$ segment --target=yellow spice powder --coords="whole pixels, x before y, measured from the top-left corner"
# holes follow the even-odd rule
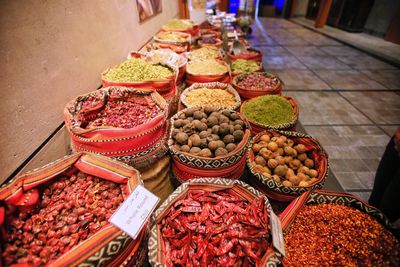
[[[223,74],[227,72],[228,72],[228,67],[223,64],[215,60],[210,59],[212,60],[197,61],[193,61],[188,63],[187,68],[187,72],[194,74],[214,75]]]
[[[195,90],[190,91],[186,96],[186,101],[187,105],[192,106],[203,106],[205,105],[217,107],[228,108],[232,107],[236,102],[235,96],[231,93],[225,90],[221,89],[200,88]]]

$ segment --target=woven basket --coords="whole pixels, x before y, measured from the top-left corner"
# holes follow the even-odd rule
[[[294,113],[294,117],[292,121],[278,126],[273,126],[265,125],[249,120],[248,120],[251,127],[252,134],[255,135],[262,131],[267,130],[291,130],[295,129],[297,122],[299,114],[299,111],[298,106],[294,99],[288,96],[281,96],[284,98],[289,101],[293,108]],[[240,113],[244,116],[245,116],[243,112],[243,107],[249,100],[245,100],[242,104],[240,108]]]
[[[221,60],[216,60],[227,67],[227,71],[223,73],[219,74],[198,74],[192,73],[188,70],[187,66],[186,73],[186,84],[189,86],[195,83],[204,83],[213,82],[230,83],[231,80],[230,69],[227,63]],[[190,63],[189,61],[188,66]]]
[[[243,54],[243,53],[236,55],[234,55],[232,51],[228,54],[229,57],[231,61],[233,61],[239,59],[251,60],[255,61],[262,62],[262,55],[261,51],[258,50],[253,48],[248,48],[247,51],[251,52],[255,52],[256,54],[251,55],[247,54]]]
[[[174,88],[176,85],[176,81],[179,71],[177,67],[168,63],[159,62],[159,64],[163,65],[169,68],[173,71],[173,74],[165,79],[155,80],[144,81],[132,82],[119,82],[106,80],[105,76],[111,68],[109,68],[101,74],[102,82],[103,87],[114,86],[121,86],[131,88],[146,90],[152,91],[156,91],[162,95],[167,94],[174,90]],[[131,57],[140,58],[146,61],[151,61],[148,59],[146,59],[145,55],[139,53],[131,52]]]
[[[142,164],[150,164],[157,157],[161,154],[166,152],[166,142],[168,134],[169,123],[167,119],[168,115],[168,103],[156,92],[145,91],[121,87],[108,87],[77,97],[68,103],[64,110],[64,118],[66,126],[71,136],[71,144],[74,151],[96,153],[115,158],[128,164],[137,167]],[[110,98],[117,97],[123,95],[127,98],[139,98],[150,97],[160,109],[160,114],[143,124],[133,128],[127,129],[104,126],[88,129],[81,128],[81,116],[90,112],[98,112]],[[96,107],[88,109],[82,109],[82,102],[84,102],[90,97],[99,99],[99,103]]]
[[[271,137],[284,135],[289,139],[293,140],[295,144],[302,144],[306,146],[307,152],[312,158],[315,163],[315,168],[318,172],[317,181],[314,183],[306,187],[297,187],[299,186],[288,187],[284,186],[280,183],[275,182],[273,179],[269,179],[263,175],[253,170],[253,164],[255,156],[252,148],[249,148],[247,161],[247,165],[253,175],[250,179],[250,183],[259,190],[265,193],[269,198],[283,202],[288,202],[308,191],[316,189],[321,189],[327,176],[329,166],[328,161],[328,155],[317,140],[308,135],[296,132],[280,131],[264,131],[257,134],[253,139],[253,143],[257,143],[260,139],[262,135],[267,134]]]
[[[190,192],[199,190],[212,192],[217,190],[232,189],[243,198],[250,201],[258,197],[262,197],[262,195],[259,191],[240,181],[220,178],[202,178],[200,179],[195,179],[184,183],[175,190],[162,204],[154,213],[154,223],[152,224],[149,242],[149,260],[152,266],[157,267],[165,266],[166,259],[165,257],[164,250],[165,245],[160,233],[160,226],[159,224],[162,219],[166,217],[169,210],[176,202]],[[260,266],[271,266],[269,267],[279,266],[281,257],[282,256],[271,247],[267,251],[263,258],[262,257]],[[264,197],[265,203],[269,212],[269,214],[273,212],[268,200],[266,197]]]
[[[281,93],[283,88],[283,84],[281,80],[275,75],[270,73],[264,72],[261,73],[268,78],[277,80],[277,83],[275,87],[270,89],[260,90],[251,90],[244,87],[239,86],[238,83],[241,80],[245,77],[251,73],[246,73],[240,74],[236,76],[232,79],[232,84],[242,98],[246,99],[250,99],[256,97],[264,95],[281,95]]]
[[[213,158],[209,158],[192,155],[192,154],[176,150],[174,146],[174,141],[172,137],[172,133],[174,129],[173,122],[175,118],[180,117],[178,116],[186,110],[182,110],[171,118],[171,123],[172,123],[168,142],[169,150],[172,156],[172,169],[174,174],[177,179],[181,183],[194,178],[211,177],[219,177],[233,179],[240,179],[246,164],[246,159],[248,148],[250,145],[250,131],[246,120],[242,116],[241,118],[247,125],[244,136],[242,140],[233,151],[223,156]]]
[[[158,33],[153,37],[153,47],[157,48],[158,49],[162,48],[166,48],[170,49],[179,54],[190,50],[191,39],[191,35],[187,33],[181,32],[168,32],[162,31]],[[186,40],[184,41],[175,41],[162,39],[162,37],[170,33],[171,33],[182,36]]]
[[[78,170],[90,175],[96,176],[120,184],[124,199],[126,199],[136,186],[141,183],[140,179],[140,175],[138,171],[126,165],[102,156],[92,154],[76,153],[53,162],[42,167],[18,176],[0,188],[0,202],[3,210],[8,207],[12,207],[18,210],[36,205],[42,193],[41,187],[49,181],[57,180],[60,175],[71,175],[74,171]],[[118,228],[108,223],[92,236],[75,246],[70,250],[49,263],[53,266],[97,266],[101,265],[124,266],[130,261],[138,265],[143,264],[144,257],[138,257],[147,251],[147,247],[143,246],[142,243],[148,234],[148,228],[144,227],[136,240],[131,239],[130,237]],[[7,217],[3,222],[7,223]]]
[[[233,106],[225,108],[236,110],[240,107],[241,101],[239,94],[236,91],[230,84],[221,83],[217,82],[213,82],[211,83],[195,83],[186,89],[185,89],[181,95],[180,100],[183,105],[182,108],[191,107],[193,107],[187,104],[186,99],[187,94],[192,91],[197,89],[207,87],[205,88],[217,89],[221,89],[225,90],[234,95],[236,102]]]

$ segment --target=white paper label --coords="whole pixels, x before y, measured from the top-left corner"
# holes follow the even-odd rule
[[[270,218],[272,231],[273,243],[274,248],[278,251],[284,256],[285,256],[285,247],[282,230],[281,226],[281,222],[279,218],[275,215],[275,213],[271,211],[270,214]]]
[[[127,234],[135,240],[145,224],[148,220],[153,211],[157,205],[160,199],[149,191],[144,187],[142,185],[138,185],[135,189],[115,212],[108,221],[119,228]]]

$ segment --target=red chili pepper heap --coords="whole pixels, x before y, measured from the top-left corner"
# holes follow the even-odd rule
[[[188,193],[184,198],[177,201],[170,209],[167,215],[161,222],[161,232],[165,247],[166,266],[239,266],[258,265],[269,245],[268,241],[269,233],[268,211],[263,198],[254,199],[251,203],[237,195],[231,190],[224,190],[212,192],[197,190]]]
[[[123,200],[121,190],[118,184],[79,172],[69,177],[63,176],[44,188],[41,200],[33,211],[15,211],[6,218],[7,231],[3,237],[2,246],[3,250],[2,261],[6,265],[21,263],[37,266],[45,265],[49,261],[55,259],[95,233],[105,224],[116,209]]]

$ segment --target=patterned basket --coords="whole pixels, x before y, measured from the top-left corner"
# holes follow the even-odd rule
[[[249,99],[260,96],[265,95],[281,95],[282,90],[283,88],[283,84],[281,80],[276,75],[266,72],[262,72],[262,74],[268,78],[272,79],[276,79],[277,83],[275,87],[271,89],[261,90],[251,90],[244,87],[239,86],[238,83],[240,81],[248,75],[250,74],[248,73],[244,73],[236,76],[232,79],[232,83],[233,87],[237,90],[240,96],[245,99]]]
[[[351,207],[369,215],[375,219],[385,227],[385,228],[393,233],[399,240],[399,232],[392,228],[389,221],[383,213],[374,207],[369,205],[364,201],[358,198],[353,195],[346,193],[333,192],[329,191],[321,190],[312,190],[305,193],[293,200],[290,204],[279,216],[281,220],[283,234],[286,235],[290,229],[291,226],[296,217],[305,205],[330,204],[336,204]]]
[[[254,48],[248,48],[247,51],[250,52],[254,52],[254,54],[243,54],[243,53],[236,55],[233,54],[232,49],[231,51],[228,55],[231,61],[233,61],[239,59],[251,60],[255,61],[262,62],[262,52]]]
[[[217,190],[232,189],[241,196],[241,197],[250,201],[257,197],[262,197],[262,193],[241,181],[219,178],[201,178],[188,181],[179,186],[162,204],[154,213],[154,223],[152,224],[149,242],[148,244],[149,252],[149,260],[152,266],[157,267],[165,266],[165,257],[164,250],[165,245],[160,233],[160,226],[159,224],[173,205],[191,191],[197,191],[199,190],[212,192]],[[280,265],[281,254],[271,248],[269,248],[264,256],[261,260],[260,266],[265,266],[274,267]],[[266,197],[264,197],[265,203],[270,214],[272,211],[271,205]]]
[[[41,196],[41,186],[49,181],[53,181],[61,175],[70,175],[77,170],[120,184],[124,199],[132,192],[137,185],[141,183],[140,179],[140,175],[138,171],[126,165],[102,156],[92,154],[76,153],[53,162],[42,167],[18,176],[0,188],[0,206],[5,207],[11,207],[19,209],[35,205]],[[75,246],[66,253],[51,262],[51,266],[100,266],[104,265],[113,266],[124,266],[130,261],[139,266],[143,263],[143,257],[137,257],[146,252],[147,248],[142,243],[148,234],[148,227],[143,229],[136,240],[131,239],[130,237],[118,228],[108,223],[92,236]],[[3,222],[7,223],[7,218]]]
[[[294,117],[292,121],[278,126],[273,126],[265,125],[249,120],[248,120],[251,127],[252,134],[255,135],[262,131],[267,130],[291,130],[295,129],[297,122],[299,114],[299,109],[297,104],[293,98],[288,96],[281,96],[284,98],[289,101],[293,108],[294,113]],[[249,100],[245,100],[242,104],[240,108],[240,113],[244,116],[245,116],[243,112],[243,107]]]
[[[172,133],[174,129],[173,122],[178,116],[186,110],[182,110],[176,114],[171,119],[170,133],[168,142],[169,150],[172,156],[172,169],[175,176],[180,183],[184,182],[191,179],[206,177],[219,177],[233,179],[239,179],[243,173],[246,163],[246,159],[248,148],[251,144],[249,126],[243,117],[240,118],[246,123],[246,128],[244,136],[242,140],[233,151],[224,156],[209,158],[197,156],[176,150],[174,146],[174,141],[172,137]]]
[[[186,84],[189,86],[195,83],[204,83],[213,82],[230,83],[231,80],[230,69],[227,63],[221,60],[216,60],[227,67],[227,71],[225,73],[219,74],[199,74],[191,73],[187,68],[186,71]]]
[[[316,189],[321,189],[324,183],[328,173],[329,164],[328,163],[328,155],[317,140],[308,135],[302,133],[285,131],[264,131],[257,134],[253,139],[253,143],[258,142],[263,134],[267,134],[271,137],[284,135],[289,139],[293,140],[295,144],[302,144],[306,146],[306,150],[312,157],[315,163],[315,168],[318,172],[317,181],[306,187],[300,187],[296,186],[290,187],[284,186],[280,183],[275,182],[273,179],[269,179],[263,175],[257,172],[253,168],[253,164],[255,156],[251,147],[249,148],[247,160],[247,165],[253,176],[249,178],[251,184],[259,190],[263,192],[270,198],[278,201],[289,202],[304,193]]]
[[[126,163],[137,167],[142,164],[148,164],[156,158],[167,151],[166,145],[169,123],[167,119],[168,113],[168,103],[156,92],[145,91],[121,87],[108,87],[78,97],[67,104],[64,110],[64,119],[68,130],[71,136],[71,144],[74,151],[81,152],[91,152],[115,158]],[[81,128],[81,116],[89,112],[96,112],[103,107],[106,101],[115,97],[119,98],[122,96],[127,99],[143,98],[150,98],[161,109],[160,114],[141,125],[130,129],[109,127],[98,127],[90,129]],[[83,108],[81,104],[89,98],[99,99],[98,106],[91,108]]]
[[[173,71],[172,75],[165,79],[133,82],[118,82],[106,80],[105,76],[111,68],[109,68],[101,74],[102,83],[103,87],[114,86],[121,86],[131,88],[139,89],[143,90],[156,91],[162,95],[166,95],[175,89],[177,76],[179,72],[178,68],[174,65],[168,63],[160,62],[159,63],[169,68]],[[131,57],[140,58],[146,61],[151,61],[149,62],[157,63],[146,59],[145,55],[139,53],[131,52]]]
[[[214,83],[195,83],[183,91],[180,98],[182,105],[183,103],[183,108],[188,107],[193,107],[189,105],[188,105],[186,101],[186,97],[188,93],[192,91],[197,89],[206,87],[207,88],[217,89],[221,89],[225,90],[234,95],[236,102],[232,107],[226,107],[233,110],[237,110],[240,107],[241,101],[239,94],[236,91],[230,84],[221,83],[217,82],[212,82]]]

